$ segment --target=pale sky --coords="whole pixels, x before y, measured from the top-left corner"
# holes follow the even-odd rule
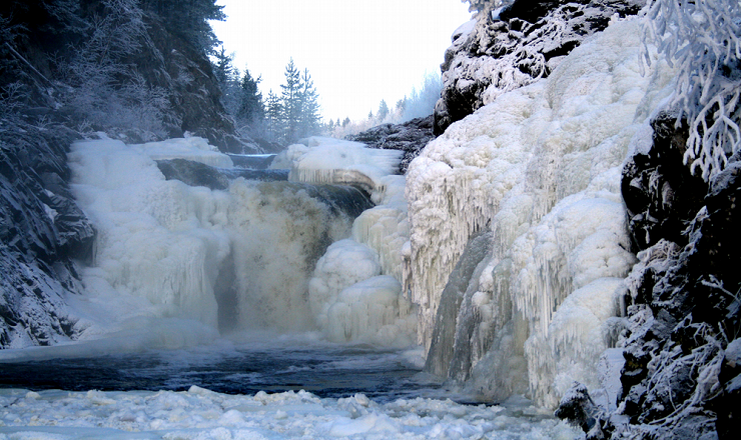
[[[246,66],[253,76],[262,75],[261,91],[266,98],[270,89],[279,95],[286,65],[291,56],[299,69],[308,68],[320,97],[322,116],[333,119],[349,117],[354,120],[364,119],[371,110],[375,113],[382,98],[391,107],[415,87],[419,88],[426,72],[438,72],[453,33],[460,25],[471,19],[467,4],[459,0],[218,0],[228,18],[223,22],[212,22],[212,27],[228,53],[235,52],[234,66],[243,71]]]

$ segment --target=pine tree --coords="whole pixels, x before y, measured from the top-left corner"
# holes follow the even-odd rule
[[[318,95],[314,87],[313,81],[309,73],[308,69],[304,69],[304,72],[301,78],[301,93],[302,109],[299,121],[299,136],[303,137],[318,133],[320,129],[320,119],[318,99]]]
[[[382,100],[379,105],[379,108],[377,114],[378,119],[382,122],[388,115],[389,113],[389,109],[387,104],[385,100]]]
[[[263,102],[262,95],[259,91],[258,86],[262,79],[261,76],[255,79],[251,75],[249,70],[245,69],[240,84],[240,105],[236,115],[237,119],[248,124],[252,124],[260,122],[265,118],[265,110]]]
[[[281,84],[281,117],[282,133],[278,136],[287,143],[292,143],[299,139],[299,126],[302,109],[302,97],[301,76],[299,71],[296,67],[292,58],[291,58],[285,70],[285,84]]]

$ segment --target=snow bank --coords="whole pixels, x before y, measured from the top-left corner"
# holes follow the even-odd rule
[[[543,405],[555,407],[565,384],[575,379],[592,386],[597,379],[591,372],[606,345],[599,330],[606,319],[616,313],[615,296],[635,259],[630,251],[619,187],[621,167],[631,139],[656,105],[668,95],[673,71],[657,60],[651,73],[641,77],[639,63],[640,31],[638,19],[614,22],[606,31],[589,39],[565,58],[548,78],[500,96],[474,114],[450,126],[443,135],[429,144],[420,157],[411,163],[407,176],[407,194],[411,227],[411,265],[409,282],[413,302],[420,306],[419,339],[429,348],[440,297],[448,277],[472,234],[487,229],[494,232],[493,255],[469,310],[460,312],[493,317],[480,323],[478,336],[467,342],[479,346],[469,363],[472,384],[487,395],[496,395],[499,377],[520,374],[529,378],[529,391]],[[510,359],[523,358],[519,373],[513,373]]]
[[[270,394],[260,392],[253,396],[228,395],[193,386],[186,392],[88,392],[0,390],[0,439],[32,438],[42,440],[102,438],[113,439],[277,439],[300,438],[322,439],[341,438],[366,439],[491,438],[515,438],[569,440],[580,435],[575,429],[529,406],[497,407],[462,405],[453,402],[418,398],[381,404],[372,401],[362,394],[340,399],[321,399],[305,391]]]

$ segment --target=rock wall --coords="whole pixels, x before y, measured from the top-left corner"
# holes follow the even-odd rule
[[[8,130],[11,121],[5,121],[0,132],[0,233],[0,321],[0,348],[12,348],[30,345],[50,345],[72,338],[76,335],[75,323],[66,316],[64,296],[78,291],[79,283],[73,258],[85,259],[90,257],[94,236],[94,230],[84,214],[77,206],[67,186],[70,172],[66,163],[66,152],[75,136],[72,132],[59,127],[42,130],[28,125],[16,125],[14,130]]]
[[[733,438],[733,413],[741,401],[739,390],[741,386],[741,341],[737,338],[741,329],[739,318],[741,278],[735,264],[741,257],[741,236],[733,232],[741,214],[737,201],[741,185],[741,154],[731,157],[727,168],[708,183],[691,174],[682,161],[687,135],[686,126],[675,127],[676,115],[661,112],[651,123],[653,133],[649,145],[629,158],[623,170],[622,191],[629,214],[630,231],[640,260],[630,275],[627,313],[617,345],[622,355],[622,366],[612,371],[621,388],[616,402],[610,402],[611,408],[591,409],[582,412],[592,414],[579,422],[588,432],[587,438],[658,438],[691,439]],[[580,405],[575,391],[564,398],[559,411],[564,418],[578,419],[569,408]]]

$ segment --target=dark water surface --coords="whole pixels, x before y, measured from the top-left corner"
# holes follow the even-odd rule
[[[303,389],[322,397],[344,397],[360,392],[377,401],[387,401],[399,398],[428,397],[445,395],[440,386],[427,378],[405,358],[403,352],[378,349],[364,346],[338,346],[315,348],[271,348],[260,346],[223,349],[209,348],[169,351],[151,351],[98,357],[5,363],[0,363],[0,388],[23,388],[31,390],[59,389],[73,391],[99,390],[103,391],[160,390],[183,391],[194,385],[214,391],[231,394],[253,394],[258,391],[277,392]]]

